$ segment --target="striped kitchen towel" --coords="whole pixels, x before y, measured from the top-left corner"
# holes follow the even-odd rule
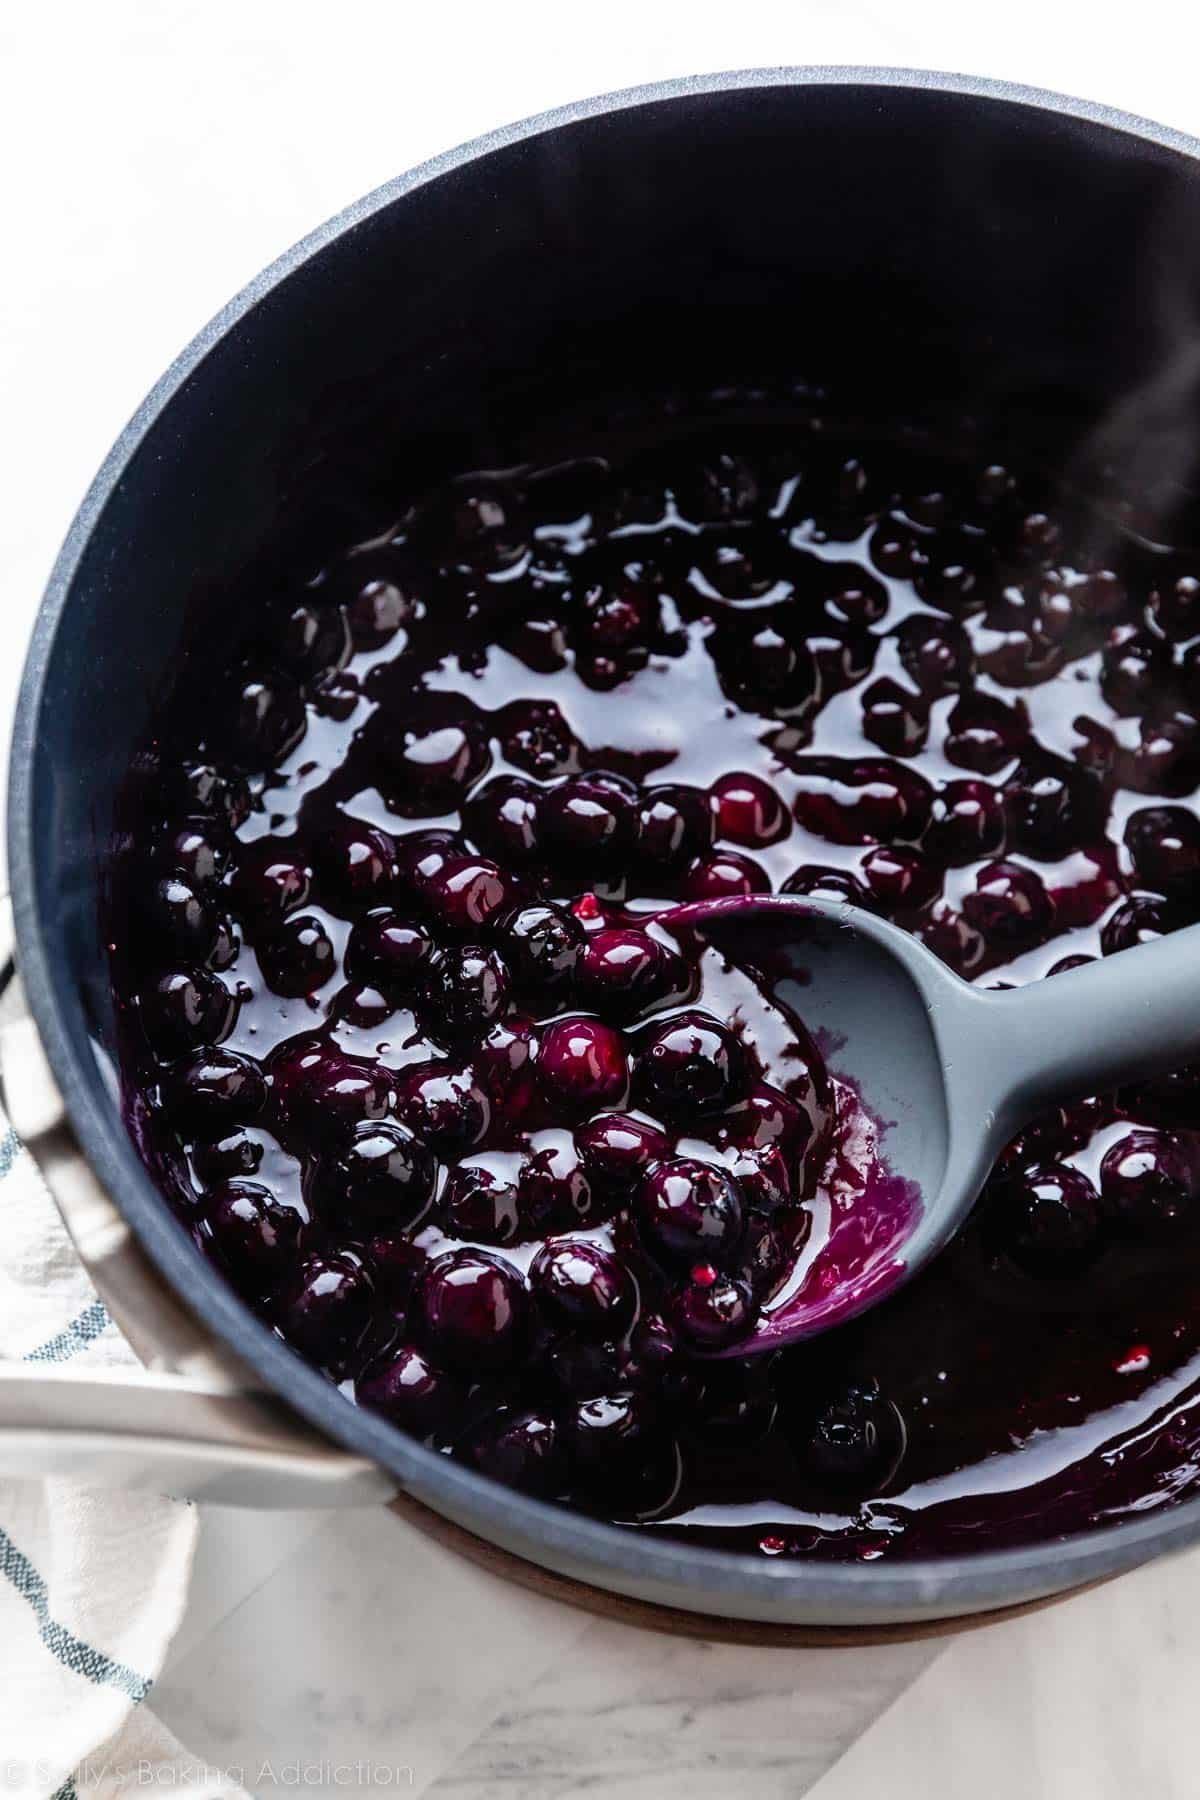
[[[242,1791],[195,1767],[144,1706],[184,1610],[197,1532],[196,1509],[181,1500],[82,1487],[73,1480],[0,1481],[0,1792],[6,1800],[61,1796],[63,1800],[106,1800],[175,1784],[196,1800],[237,1795]],[[0,1357],[36,1364],[113,1365],[136,1360],[91,1286],[36,1167],[0,1116]]]

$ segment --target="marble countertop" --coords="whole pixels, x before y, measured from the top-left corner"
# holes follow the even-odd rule
[[[371,0],[331,9],[312,0],[160,1],[26,0],[0,18],[0,166],[5,167],[8,277],[0,290],[0,570],[0,720],[11,712],[23,646],[41,586],[74,506],[116,432],[163,366],[235,289],[314,223],[412,162],[496,124],[587,93],[693,70],[804,61],[929,66],[1005,76],[1097,98],[1200,131],[1194,24],[1182,0],[1117,7],[1102,0],[1011,0],[1002,8],[963,7],[960,0],[739,0],[610,0],[600,15],[542,0],[417,9]],[[523,1800],[718,1800],[736,1785],[755,1796],[971,1800],[1195,1800],[1200,1731],[1191,1686],[1200,1658],[1200,1553],[1161,1564],[1017,1622],[934,1642],[845,1651],[744,1649],[657,1636],[536,1597],[469,1566],[387,1514],[248,1514],[207,1509],[189,1612],[155,1696],[156,1711],[201,1762],[237,1770],[255,1795],[297,1785],[383,1787],[464,1800],[512,1794]]]

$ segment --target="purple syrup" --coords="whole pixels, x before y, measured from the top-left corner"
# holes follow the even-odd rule
[[[480,1471],[603,1517],[727,1548],[823,1558],[923,1555],[1075,1531],[1190,1491],[1200,1451],[1200,1077],[1193,1069],[1048,1114],[1010,1145],[970,1221],[930,1268],[868,1313],[774,1355],[738,1355],[748,1330],[796,1306],[815,1321],[848,1283],[887,1290],[920,1198],[887,1170],[885,1132],[764,986],[655,916],[678,902],[769,890],[837,896],[891,917],[972,981],[1016,985],[1200,917],[1200,582],[1187,557],[1117,535],[1105,513],[995,466],[842,439],[797,421],[711,454],[700,441],[454,483],[357,544],[328,543],[322,566],[246,584],[246,640],[214,647],[168,698],[143,787],[130,777],[138,847],[118,865],[113,940],[130,1126],[189,1232],[270,1326],[360,1402]]]

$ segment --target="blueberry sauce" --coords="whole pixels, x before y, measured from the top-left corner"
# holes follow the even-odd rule
[[[870,1560],[1014,1543],[1085,1529],[1190,1492],[1200,1471],[1200,1070],[1191,1069],[1046,1115],[1009,1146],[968,1225],[921,1277],[848,1325],[769,1356],[737,1355],[755,1320],[819,1271],[830,1244],[865,1268],[908,1199],[888,1189],[886,1146],[849,1085],[762,981],[660,914],[678,902],[772,890],[844,898],[892,917],[967,979],[998,986],[1038,979],[1200,919],[1200,562],[1149,538],[1130,509],[912,442],[858,445],[802,422],[713,450],[708,435],[649,451],[455,480],[288,583],[246,594],[247,638],[208,675],[203,717],[186,668],[135,786],[141,827],[115,867],[112,942],[130,1126],[186,1229],[266,1322],[355,1401],[486,1475],[629,1526],[768,1555]]]

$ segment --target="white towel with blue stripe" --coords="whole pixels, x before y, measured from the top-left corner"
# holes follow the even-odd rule
[[[144,1706],[184,1611],[197,1533],[195,1508],[172,1498],[87,1489],[72,1480],[0,1481],[0,1793],[4,1800],[107,1800],[176,1784],[194,1800],[221,1800],[242,1793],[215,1774],[201,1773]],[[137,1360],[92,1289],[37,1169],[0,1116],[0,1356],[8,1360],[101,1367]]]

